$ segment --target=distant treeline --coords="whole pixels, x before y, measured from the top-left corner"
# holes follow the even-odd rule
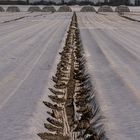
[[[131,6],[132,5],[136,6],[140,6],[140,0],[135,0],[135,2],[133,3],[131,3],[131,0],[108,0],[110,1],[107,0],[103,1],[107,4],[112,6],[125,5]]]
[[[8,1],[4,0],[6,1],[0,1],[0,5],[26,5],[27,4],[26,1],[17,1],[19,0],[15,1],[11,1],[7,0]]]
[[[0,4],[3,5],[26,5],[30,4],[37,5],[77,5],[75,4],[80,5],[90,5],[97,6],[106,5],[115,6],[122,5],[126,5],[133,6],[131,5],[140,6],[140,0],[135,0],[135,3],[134,4],[129,1],[131,0],[104,0],[104,2],[101,2],[99,1],[95,3],[89,0],[81,1],[72,0],[68,2],[65,2],[65,0],[61,0],[61,3],[57,3],[53,1],[49,0],[51,1],[39,0],[41,1],[32,2],[31,4],[30,0],[23,1],[19,0],[21,1],[17,0],[13,1],[7,0],[8,1],[4,0],[6,1],[0,1]]]

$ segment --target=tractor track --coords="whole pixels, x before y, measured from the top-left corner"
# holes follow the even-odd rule
[[[26,13],[26,15],[19,17],[9,20],[7,20],[0,23],[4,23],[2,24],[12,22],[14,21],[18,21],[25,18],[36,17],[43,16],[47,14],[42,13],[41,14],[35,15],[34,16],[28,15]],[[29,13],[28,14],[29,14],[33,13],[31,12]]]
[[[44,101],[43,102],[46,106],[52,110],[47,112],[50,116],[44,124],[44,127],[48,130],[45,132],[37,134],[43,140],[104,140],[106,139],[102,121],[103,118],[100,111],[99,105],[96,99],[96,94],[95,87],[91,84],[90,79],[86,67],[86,60],[84,56],[84,52],[82,47],[82,43],[80,39],[80,33],[78,27],[77,18],[76,13],[74,13],[68,32],[63,51],[59,53],[61,57],[60,61],[57,66],[57,70],[56,74],[52,77],[53,83],[54,81],[54,86],[48,89],[52,93],[48,96],[52,102]]]
[[[122,16],[120,16],[131,21],[138,22],[140,22],[140,20],[135,19],[124,15]]]

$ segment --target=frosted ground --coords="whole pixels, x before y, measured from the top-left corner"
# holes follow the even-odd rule
[[[48,92],[47,88],[50,83],[51,75],[56,71],[56,65],[59,60],[58,52],[62,49],[68,27],[71,21],[72,13],[31,13],[25,12],[28,7],[21,6],[20,9],[23,9],[23,12],[17,13],[0,13],[0,140],[40,140],[40,138],[36,135],[38,132],[45,131],[43,125],[46,119],[46,107],[42,104],[42,100],[47,98]],[[97,14],[95,13],[83,13],[77,12],[79,26],[83,45],[91,78],[95,83],[99,101],[102,112],[105,117],[105,128],[108,137],[112,140],[139,140],[140,136],[140,97],[139,93],[140,89],[140,33],[140,23],[128,20],[119,16],[118,14],[114,13]],[[135,7],[130,10],[139,15],[140,9],[140,8]],[[76,6],[71,8],[79,11],[79,7]],[[25,17],[19,20],[13,20],[21,17]],[[139,16],[133,17],[139,20]],[[9,20],[10,22],[2,23]]]
[[[55,13],[50,15],[27,18],[17,21],[1,24],[0,29],[0,60],[1,58],[0,67],[0,77],[1,81],[0,86],[0,103],[0,116],[1,120],[0,131],[0,139],[3,140],[29,140],[33,139],[34,140],[39,138],[36,134],[36,129],[41,130],[40,128],[41,126],[43,130],[43,124],[41,116],[40,118],[34,120],[34,113],[36,117],[41,113],[36,111],[38,104],[42,105],[40,112],[44,107],[40,98],[45,94],[48,95],[45,91],[46,86],[48,78],[51,72],[56,59],[57,54],[62,45],[64,37],[72,15],[72,13],[62,14]],[[46,115],[46,111],[43,111],[44,115]],[[44,116],[43,121],[45,120],[46,116]]]
[[[78,15],[83,45],[85,46],[85,50],[88,62],[89,69],[91,76],[96,83],[96,87],[98,92],[98,98],[103,112],[106,117],[106,125],[107,134],[110,139],[117,140],[119,139],[124,140],[138,140],[140,137],[139,129],[140,131],[140,122],[139,118],[140,112],[140,102],[139,95],[140,85],[139,87],[140,81],[139,75],[140,67],[140,57],[139,59],[140,53],[139,48],[140,40],[139,42],[140,34],[140,23],[132,22],[122,18],[115,14],[98,15],[89,13],[90,14],[84,14],[79,13]]]

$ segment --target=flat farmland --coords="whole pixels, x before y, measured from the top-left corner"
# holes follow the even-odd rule
[[[71,12],[57,12],[53,13],[37,12],[29,13],[31,12],[8,13],[0,13],[0,140],[41,140],[37,134],[45,132],[48,134],[40,134],[42,139],[47,140],[52,140],[49,132],[53,131],[53,139],[62,140],[62,136],[67,140],[87,140],[90,135],[93,140],[138,140],[140,139],[140,62],[140,23],[120,16],[116,13],[108,13],[76,12],[76,15]],[[45,124],[48,120],[50,113],[55,119],[56,127],[53,121],[53,128]],[[139,11],[124,15],[135,19],[140,20],[140,16]],[[54,99],[57,105],[53,106],[52,113],[50,108],[47,108],[44,104],[48,106],[48,102],[53,103]],[[65,94],[63,101],[59,96],[50,96],[51,91],[55,94]],[[77,78],[82,73],[81,77],[87,79],[83,82]],[[82,123],[82,117],[86,114],[88,119]],[[96,133],[93,139],[93,135],[88,133],[89,130]],[[52,87],[53,89],[62,88],[56,91],[49,88]],[[78,137],[79,131],[83,138]],[[80,105],[81,99],[84,106]],[[57,131],[57,126],[61,132]],[[79,91],[83,94],[78,95]],[[58,106],[60,110],[57,112]],[[60,108],[64,108],[62,112]],[[82,112],[79,116],[78,112]],[[58,83],[53,86],[53,83]],[[85,107],[87,107],[85,112]]]
[[[115,14],[111,14],[99,15],[90,13],[84,14],[78,13],[79,23],[79,29],[80,27],[82,41],[87,59],[90,73],[96,84],[96,86],[98,93],[99,101],[102,109],[105,114],[106,118],[108,118],[106,121],[109,138],[115,140],[121,139],[122,140],[131,140],[133,139],[138,140],[140,137],[139,133],[140,127],[139,114],[140,116],[140,94],[139,96],[140,85],[139,87],[140,81],[139,73],[140,69],[140,53],[139,49],[140,39],[139,41],[140,35],[140,24],[137,22],[130,21],[119,16]]]
[[[64,14],[60,13],[55,13],[57,14],[46,15],[30,18],[29,17],[21,20],[5,23],[0,25],[0,72],[0,117],[1,121],[0,126],[0,139],[3,140],[15,140],[13,139],[22,140],[40,139],[37,135],[32,133],[32,128],[34,131],[34,125],[37,125],[38,121],[37,123],[32,122],[32,117],[33,117],[39,102],[41,103],[40,99],[44,94],[46,86],[47,81],[57,57],[56,57],[58,52],[61,47],[68,27],[73,13]],[[43,113],[46,114],[45,110]]]

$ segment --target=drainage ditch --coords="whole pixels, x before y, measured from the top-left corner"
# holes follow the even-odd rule
[[[57,72],[52,78],[54,85],[53,87],[49,88],[51,94],[49,96],[52,102],[43,101],[44,105],[51,110],[47,112],[49,116],[44,124],[45,129],[46,127],[46,132],[39,133],[38,136],[43,140],[105,140],[105,134],[102,121],[103,117],[101,115],[99,106],[96,100],[96,92],[94,87],[91,83],[90,78],[87,72],[86,65],[86,60],[84,56],[84,50],[83,52],[82,42],[80,39],[80,33],[78,27],[77,18],[76,13],[74,13],[72,19],[68,32],[63,51],[59,53],[61,57],[60,61],[57,66]]]

